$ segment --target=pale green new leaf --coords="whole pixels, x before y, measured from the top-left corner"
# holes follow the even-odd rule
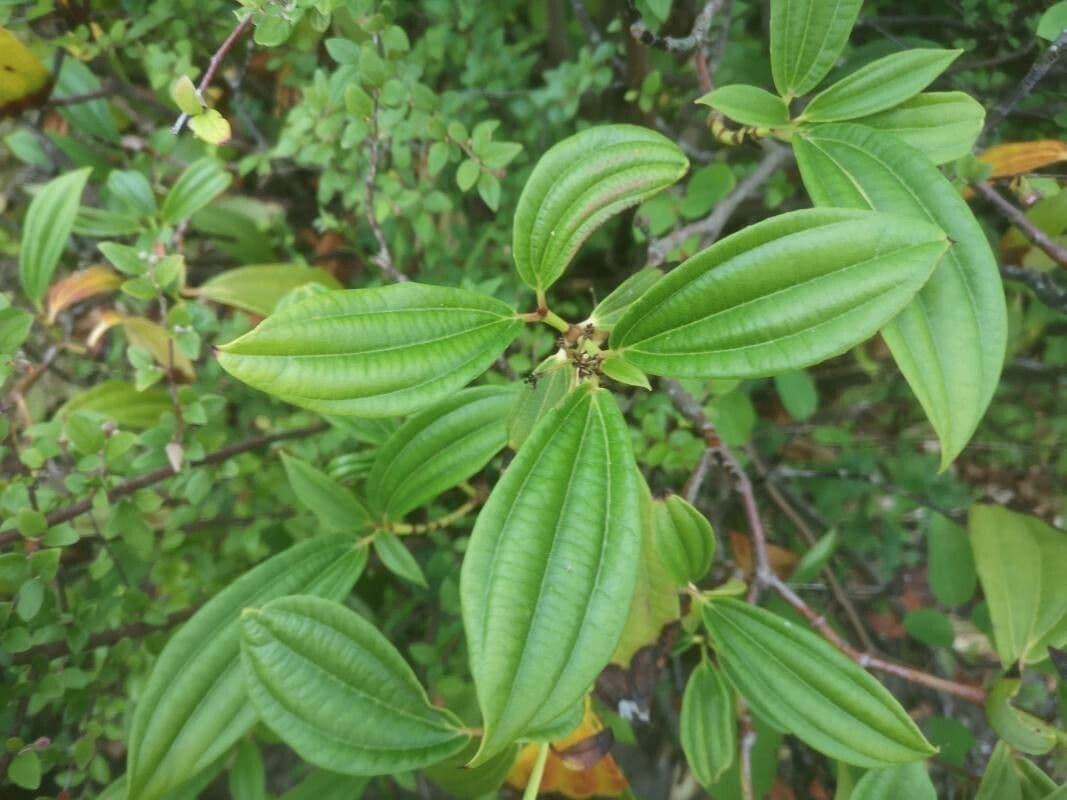
[[[402,425],[380,448],[367,480],[367,496],[373,507],[379,511],[383,520],[398,521],[408,513],[476,474],[506,445],[508,415],[516,397],[515,387],[482,386],[466,389],[421,411]]]
[[[920,92],[941,74],[960,54],[962,50],[911,49],[889,55],[861,67],[821,92],[812,99],[798,119],[809,123],[827,123],[860,118],[897,106]]]
[[[466,746],[468,738],[453,715],[432,705],[412,670],[392,644],[369,622],[339,603],[311,596],[294,596],[277,599],[259,608],[248,608],[241,616],[241,658],[245,687],[263,722],[307,762],[335,772],[353,775],[382,775],[425,767],[446,759]]]
[[[891,109],[857,119],[855,123],[864,125],[892,135],[925,154],[933,164],[944,164],[970,154],[983,127],[985,116],[984,107],[964,92],[930,92],[919,94]]]
[[[482,763],[531,731],[543,727],[578,704],[611,657],[622,634],[634,591],[641,545],[638,476],[625,423],[611,394],[584,384],[541,419],[495,487],[475,524],[461,571],[461,603],[470,659],[485,731],[476,762]]]
[[[569,363],[563,363],[533,376],[532,381],[520,388],[508,420],[508,446],[517,451],[543,415],[559,404],[576,384],[576,369]]]
[[[513,255],[519,276],[531,287],[543,292],[559,278],[583,242],[610,217],[658,193],[680,179],[688,169],[688,160],[677,145],[657,132],[633,125],[603,125],[593,127],[565,139],[553,146],[541,157],[526,183],[518,201],[513,226]]]
[[[925,759],[935,751],[900,704],[877,680],[815,633],[760,608],[735,599],[718,598],[704,606],[703,617],[726,675],[751,708],[778,728],[791,733],[827,756],[858,766],[876,768]]]
[[[355,532],[367,527],[370,516],[362,502],[349,490],[318,469],[297,458],[283,453],[281,457],[289,483],[300,502],[315,514],[326,530],[342,532]]]
[[[161,215],[164,222],[175,224],[188,217],[205,206],[227,189],[231,182],[231,178],[222,163],[212,158],[202,158],[192,163],[184,170],[166,196],[161,209]]]
[[[219,363],[238,379],[288,401],[322,413],[374,417],[403,416],[454,393],[482,373],[513,340],[522,324],[510,307],[492,297],[474,291],[406,282],[378,288],[337,291],[313,295],[268,317],[255,330],[220,348]]]
[[[737,729],[734,698],[727,681],[713,664],[705,659],[694,670],[687,683],[683,697],[680,719],[680,738],[686,761],[698,781],[705,787],[711,787],[732,764],[737,748],[736,733]]]
[[[600,330],[610,330],[629,306],[663,277],[663,271],[649,267],[638,271],[627,278],[595,307],[587,322]]]
[[[663,499],[655,501],[653,505],[655,551],[671,576],[681,587],[700,580],[708,573],[714,554],[716,545],[712,526],[701,513],[681,496],[671,494]]]
[[[1067,641],[1067,631],[1062,623],[1067,614],[1067,593],[1063,589],[1067,566],[1067,535],[1035,517],[1016,513],[994,505],[974,505],[969,512],[968,528],[976,567],[992,620],[994,642],[1003,665],[1007,667],[1017,662],[1034,663],[1046,658],[1048,645],[1062,647]]]
[[[925,800],[937,800],[937,794],[928,774],[925,763],[917,762],[887,768],[870,770],[858,781],[848,800]]]
[[[220,304],[231,306],[264,316],[274,311],[278,301],[295,288],[311,283],[320,284],[331,289],[339,289],[340,285],[335,278],[323,269],[293,264],[265,264],[239,267],[219,273],[200,286],[191,290],[195,295]]]
[[[156,662],[136,706],[129,741],[128,768],[130,800],[154,800],[198,774],[234,745],[254,724],[256,716],[245,695],[240,672],[238,619],[242,610],[291,593],[310,593],[339,600],[348,594],[362,571],[367,559],[366,548],[358,548],[352,536],[323,536],[299,544],[254,567],[205,604],[170,640]]]
[[[794,138],[793,145],[805,185],[816,204],[870,209],[904,215],[941,227],[949,236],[953,244],[922,291],[882,332],[896,361],[942,442],[942,466],[949,464],[966,445],[994,394],[1003,364],[1007,338],[1007,315],[999,269],[984,232],[955,188],[922,154],[890,136],[855,124],[822,126]]]
[[[733,84],[718,88],[700,98],[696,102],[710,107],[734,121],[743,125],[773,128],[787,125],[789,121],[789,109],[782,98],[758,87],[742,84]]]
[[[944,233],[935,226],[889,215],[860,213],[839,209],[810,209],[784,214],[751,226],[724,239],[678,266],[629,307],[610,334],[611,348],[633,364],[649,373],[679,377],[766,377],[813,364],[839,354],[869,338],[903,308],[923,285],[948,245]]]
[[[80,198],[92,169],[87,167],[63,174],[47,183],[34,196],[24,217],[19,253],[19,267],[21,283],[27,295],[38,307],[44,297],[71,232],[79,208]]]
[[[834,65],[846,44],[862,4],[862,0],[771,0],[770,54],[773,79],[779,93],[788,98],[806,94],[821,82]]]
[[[420,565],[401,538],[393,534],[381,532],[376,535],[373,543],[375,551],[385,567],[395,575],[425,589],[428,584]]]

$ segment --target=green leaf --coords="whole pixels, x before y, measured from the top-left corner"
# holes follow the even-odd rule
[[[249,608],[241,616],[241,658],[246,689],[263,722],[307,762],[335,772],[354,775],[383,775],[429,766],[457,753],[469,740],[453,715],[432,705],[414,673],[394,647],[370,622],[338,603],[311,596],[296,596],[279,598],[259,608]]]
[[[838,546],[838,536],[835,530],[831,530],[818,539],[803,555],[790,577],[790,582],[796,584],[805,583],[815,578],[824,568]]]
[[[646,375],[639,369],[630,364],[624,359],[620,357],[610,356],[602,361],[600,365],[601,372],[607,377],[622,384],[642,388],[651,391],[651,386]]]
[[[1062,647],[1067,641],[1067,632],[1062,624],[1067,611],[1067,594],[1063,590],[1063,576],[1067,574],[1067,534],[1048,525],[1038,518],[990,505],[975,505],[970,509],[968,529],[976,567],[992,620],[995,644],[1002,663],[1006,667],[1018,662],[1029,664],[1044,660],[1048,646]]]
[[[157,210],[155,197],[153,189],[147,178],[141,172],[134,169],[126,170],[113,170],[108,175],[106,184],[111,200],[119,206],[121,211],[129,213],[138,217],[151,217],[155,215]]]
[[[480,172],[480,168],[478,164],[475,160],[468,158],[461,163],[458,168],[456,174],[456,183],[461,192],[467,192],[474,186],[478,179]]]
[[[1030,760],[1021,756],[1013,759],[1014,768],[1019,778],[1023,800],[1061,800],[1067,796],[1067,783],[1057,787],[1056,782]]]
[[[580,701],[611,657],[623,631],[635,586],[641,537],[636,467],[625,423],[611,394],[583,385],[541,419],[491,493],[475,524],[461,571],[461,601],[471,666],[486,731],[475,763],[483,763],[529,731],[544,726]]]
[[[23,310],[12,307],[0,309],[0,356],[9,356],[15,352],[26,339],[32,327],[33,321],[33,315]]]
[[[173,224],[189,217],[209,203],[228,188],[231,182],[231,177],[222,164],[214,158],[201,158],[191,164],[184,170],[166,196],[162,204],[161,213],[164,222]]]
[[[200,139],[210,144],[218,145],[224,143],[230,139],[232,135],[230,123],[217,109],[208,109],[198,116],[190,118],[188,124],[191,131]]]
[[[989,691],[985,705],[986,718],[993,730],[1006,742],[1022,752],[1034,755],[1041,755],[1050,752],[1059,739],[1067,743],[1067,735],[1040,719],[1011,705],[1011,701],[1018,692],[1021,685],[1021,678],[1001,678],[995,682]]]
[[[680,179],[688,169],[688,160],[675,144],[657,132],[631,125],[603,125],[593,127],[565,139],[553,146],[541,157],[525,185],[518,202],[513,227],[513,255],[519,275],[530,287],[543,292],[558,279],[584,241],[610,217],[660,192]]]
[[[520,388],[515,402],[508,419],[508,445],[516,451],[527,438],[539,420],[549,411],[558,405],[576,384],[576,369],[569,363],[563,363],[552,367],[541,373],[534,373],[526,384]]]
[[[361,501],[349,490],[321,471],[301,460],[283,453],[281,457],[289,483],[300,502],[315,514],[326,530],[342,532],[358,531],[368,526],[370,515]]]
[[[655,268],[645,268],[631,275],[595,307],[587,322],[600,330],[610,330],[629,306],[663,277],[663,272]]]
[[[833,4],[821,0],[771,0],[770,54],[773,79],[779,94],[789,98],[806,94],[822,81],[835,64],[848,39],[862,4],[862,0],[836,0]]]
[[[955,606],[966,602],[973,596],[977,583],[974,558],[966,532],[960,527],[943,515],[934,513],[927,530],[927,578],[932,592],[939,602],[947,606]]]
[[[856,119],[855,122],[892,135],[925,154],[933,164],[944,164],[970,154],[984,125],[985,111],[979,103],[963,92],[929,92],[919,94],[891,109]]]
[[[710,661],[704,659],[694,670],[685,687],[680,718],[680,739],[687,763],[701,785],[709,787],[716,783],[734,760],[737,748],[734,698],[726,680]]]
[[[905,710],[877,680],[815,633],[760,608],[733,599],[721,598],[704,605],[703,617],[726,675],[753,710],[782,730],[790,732],[826,756],[859,766],[876,768],[925,759],[934,752]]]
[[[359,800],[368,782],[366,777],[344,775],[324,770],[314,770],[311,774],[279,798],[279,800]]]
[[[19,266],[21,283],[26,294],[36,305],[40,306],[69,237],[79,208],[81,194],[92,170],[87,167],[63,174],[44,185],[33,197],[23,222],[22,235],[19,251]]]
[[[987,765],[974,800],[1023,800],[1021,785],[1017,774],[1013,766],[1013,758],[1009,747],[1002,739],[997,744]]]
[[[167,390],[156,387],[137,392],[132,384],[119,380],[107,380],[74,394],[56,412],[56,418],[64,419],[75,413],[80,412],[110,420],[124,428],[141,429],[154,426],[159,422],[161,415],[173,409],[173,405]]]
[[[7,776],[15,785],[28,790],[35,790],[39,788],[41,781],[42,773],[39,755],[33,748],[21,750],[11,761],[7,770]]]
[[[484,371],[513,340],[522,324],[510,307],[492,297],[473,291],[406,282],[378,288],[331,292],[310,297],[268,317],[255,330],[220,348],[219,363],[238,379],[288,401],[322,413],[374,417],[403,416],[457,391]]]
[[[1053,4],[1045,10],[1039,20],[1036,32],[1039,37],[1049,41],[1055,41],[1067,27],[1067,0]]]
[[[772,128],[789,125],[789,110],[784,100],[780,97],[757,87],[743,84],[735,84],[721,87],[701,97],[696,102],[710,107],[720,112],[730,119],[743,125]]]
[[[322,269],[294,264],[265,264],[240,267],[217,274],[192,292],[210,301],[243,309],[264,317],[274,311],[278,301],[292,290],[310,283],[314,283],[333,289],[341,288],[339,282],[329,273]]]
[[[854,787],[849,800],[932,800],[937,800],[937,794],[927,772],[926,765],[920,762],[873,770],[864,774]]]
[[[374,539],[374,549],[383,564],[390,572],[407,581],[423,588],[427,588],[428,584],[420,566],[400,537],[389,533],[377,533]]]
[[[716,546],[714,533],[710,524],[702,514],[682,497],[672,494],[661,500],[657,499],[653,502],[654,534],[655,550],[671,577],[681,586],[701,580],[710,568]]]
[[[915,302],[908,305],[882,332],[900,368],[941,440],[943,468],[965,447],[987,407],[998,384],[1006,347],[1007,317],[1002,284],[997,265],[984,232],[954,186],[918,152],[886,134],[853,124],[819,127],[792,140],[806,189],[817,204],[872,209],[904,215],[940,226],[952,240],[952,246]]]
[[[766,377],[813,364],[841,353],[870,337],[902,309],[923,285],[948,245],[942,232],[934,226],[887,215],[858,213],[836,209],[812,209],[788,213],[756,224],[726,238],[679,265],[628,308],[611,333],[611,348],[648,373],[681,377]]]
[[[960,54],[963,50],[911,49],[885,56],[861,67],[821,92],[812,99],[798,119],[810,123],[836,122],[864,117],[897,106],[920,92],[940,75]]]
[[[421,411],[402,425],[379,449],[367,482],[367,497],[384,521],[399,521],[407,514],[440,494],[477,474],[506,445],[508,414],[517,394],[512,387],[483,386],[466,389]]]
[[[180,110],[190,117],[194,117],[202,113],[205,107],[191,79],[186,75],[181,75],[174,83],[171,88],[171,97]]]
[[[904,617],[902,623],[903,628],[910,636],[931,647],[948,648],[952,646],[955,636],[951,621],[947,616],[933,609],[924,609],[920,608],[908,612]]]
[[[229,772],[229,787],[231,800],[265,800],[265,774],[263,762],[258,748],[252,741],[245,739],[238,745],[236,758]]]
[[[450,796],[462,800],[479,800],[492,793],[494,797],[497,790],[502,786],[516,759],[517,749],[513,747],[504,750],[484,763],[475,767],[466,767],[467,764],[476,753],[478,746],[478,741],[471,741],[467,747],[456,755],[438,764],[428,767],[423,771],[427,778]]]
[[[240,635],[238,619],[242,610],[294,592],[308,592],[339,600],[347,595],[362,571],[368,555],[350,536],[322,536],[296,545],[253,568],[211,599],[172,637],[157,660],[142,694],[137,700],[129,740],[128,769],[130,799],[153,800],[195,776],[232,747],[253,725],[257,716],[244,695],[239,660]]]
[[[788,413],[795,419],[804,421],[814,414],[818,407],[818,395],[815,382],[805,370],[798,370],[774,376],[775,387]]]
[[[477,184],[479,195],[488,207],[495,213],[499,208],[501,193],[501,186],[499,180],[491,172],[485,171],[480,174]]]

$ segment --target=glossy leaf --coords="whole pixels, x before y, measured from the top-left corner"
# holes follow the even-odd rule
[[[513,387],[484,386],[466,389],[421,411],[402,425],[380,448],[367,480],[367,497],[384,520],[398,521],[408,513],[476,474],[506,445],[508,415],[517,395]]]
[[[623,631],[635,586],[641,542],[637,476],[628,430],[611,394],[584,384],[541,419],[495,487],[475,523],[461,572],[461,603],[471,665],[486,732],[475,762],[482,763],[528,732],[554,720],[581,700],[611,657]]]
[[[917,762],[887,768],[870,770],[858,781],[848,800],[931,800],[937,800],[937,795],[924,763]]]
[[[595,307],[587,322],[600,330],[610,330],[629,306],[663,277],[663,272],[659,269],[648,267],[633,273]]]
[[[656,553],[673,579],[681,586],[701,580],[710,568],[716,546],[714,533],[710,524],[702,514],[681,496],[673,494],[653,502],[654,538]]]
[[[832,4],[819,0],[771,0],[770,57],[774,83],[779,93],[787,98],[806,94],[818,85],[833,67],[846,44],[862,4],[862,0],[838,0]]]
[[[631,363],[649,373],[681,377],[751,377],[768,376],[813,364],[841,353],[870,337],[910,301],[926,280],[948,245],[943,233],[934,226],[887,215],[857,213],[839,209],[812,209],[788,213],[756,224],[726,238],[681,264],[632,304],[611,332],[611,348]]]
[[[61,175],[45,184],[34,196],[24,217],[19,255],[19,268],[21,284],[27,296],[39,307],[70,235],[79,206],[81,195],[91,172],[91,168],[82,168]]]
[[[535,376],[520,389],[508,419],[508,446],[517,451],[541,418],[562,401],[576,384],[576,371],[570,363],[564,363]]]
[[[350,536],[324,536],[296,545],[251,569],[204,605],[170,640],[155,664],[143,692],[137,700],[130,736],[128,762],[129,798],[153,800],[195,776],[233,746],[253,725],[257,716],[245,697],[240,669],[238,620],[241,610],[287,594],[303,592],[339,600],[348,594],[367,561],[366,548],[358,548]]]
[[[372,624],[341,604],[309,595],[279,598],[261,607],[247,609],[241,616],[241,658],[246,689],[263,722],[309,763],[336,772],[354,775],[381,775],[429,766],[455,754],[469,742],[453,715],[433,706],[412,670],[399,653]]]
[[[1067,594],[1063,590],[1063,576],[1067,574],[1067,534],[1051,527],[1038,518],[990,505],[975,505],[970,509],[968,527],[976,567],[992,620],[994,641],[1002,663],[1006,667],[1018,662],[1033,663],[1046,658],[1048,646],[1063,647],[1067,640],[1067,630],[1063,623],[1067,613]]]
[[[904,709],[878,681],[815,633],[760,608],[733,599],[721,598],[704,605],[703,617],[726,675],[753,710],[780,729],[791,733],[827,756],[858,766],[876,768],[925,759],[934,751]]]
[[[680,718],[680,736],[687,763],[700,784],[708,788],[716,783],[734,760],[737,749],[737,727],[734,698],[727,681],[711,662],[703,660],[693,671],[685,687]]]
[[[721,87],[699,98],[696,102],[710,107],[734,121],[743,125],[770,128],[785,126],[789,123],[789,110],[784,100],[780,97],[757,87],[743,84],[734,84]]]
[[[543,292],[559,278],[585,239],[610,217],[658,193],[680,179],[688,169],[688,161],[678,146],[658,132],[632,125],[602,125],[587,129],[563,140],[552,147],[541,157],[525,185],[517,205],[513,227],[513,255],[519,276],[531,287]]]
[[[883,57],[863,66],[816,95],[805,108],[799,119],[811,123],[824,123],[856,119],[892,108],[915,96],[939,76],[960,54],[962,50],[922,49],[910,49]]]
[[[932,514],[927,531],[927,577],[931,590],[938,601],[947,606],[961,605],[973,596],[977,583],[974,558],[966,531],[941,514]]]
[[[202,158],[192,163],[184,170],[166,196],[162,205],[161,214],[165,223],[177,223],[204,207],[229,187],[232,178],[220,162],[212,158]]]
[[[356,532],[368,526],[370,515],[361,501],[349,490],[306,462],[283,453],[281,457],[289,483],[301,504],[314,513],[326,530],[341,532]]]
[[[190,291],[194,294],[216,303],[231,306],[264,316],[273,312],[279,300],[295,288],[312,282],[333,289],[341,288],[336,279],[323,269],[291,264],[266,264],[240,267],[219,273],[199,287]]]
[[[892,135],[923,153],[934,164],[944,164],[970,154],[983,127],[985,116],[984,107],[964,92],[928,92],[919,94],[895,107],[872,115],[859,118],[855,122]]]
[[[994,731],[1005,741],[1019,751],[1034,755],[1042,755],[1052,750],[1059,739],[1067,744],[1067,733],[1058,732],[1056,728],[1029,713],[1014,707],[1011,702],[1021,687],[1021,678],[1001,678],[990,688],[985,705],[986,718]]]
[[[374,417],[403,416],[448,396],[481,374],[512,341],[522,324],[508,306],[494,298],[472,291],[406,282],[378,288],[340,291],[314,295],[268,317],[255,330],[220,348],[219,360],[223,368],[244,382],[293,403],[322,413]]]
[[[1006,349],[1007,316],[1000,274],[983,231],[953,185],[915,150],[885,134],[855,124],[819,127],[792,140],[805,186],[817,205],[874,209],[904,215],[940,226],[952,240],[951,248],[917,298],[883,330],[883,336],[942,442],[942,467],[951,462],[966,445],[990,401],[998,383]]]
[[[387,533],[378,533],[374,539],[374,550],[386,568],[395,575],[418,586],[425,588],[429,585],[418,562],[400,537]]]

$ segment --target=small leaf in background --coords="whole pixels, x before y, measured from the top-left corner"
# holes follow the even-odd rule
[[[784,100],[778,96],[757,87],[740,84],[734,84],[721,87],[699,98],[696,102],[710,107],[734,121],[743,125],[771,128],[788,125],[789,121],[789,110]]]
[[[469,742],[458,721],[448,712],[433,706],[412,670],[392,644],[371,623],[339,603],[310,596],[290,596],[245,611],[241,618],[242,659],[245,687],[263,722],[309,763],[336,772],[357,775],[382,775],[425,767],[441,761],[462,749]]]
[[[902,621],[902,625],[909,635],[931,647],[938,648],[951,648],[954,640],[954,631],[951,621],[946,615],[931,609],[916,609],[907,613]]]
[[[836,62],[847,42],[863,0],[841,0],[832,5],[821,0],[772,0],[771,5],[769,52],[774,83],[780,95],[788,98],[805,95],[825,78]]]
[[[816,385],[809,373],[803,370],[798,370],[774,376],[775,387],[788,413],[796,420],[803,421],[812,416],[818,408],[818,394]]]
[[[790,578],[791,582],[798,583],[805,583],[814,579],[825,567],[838,546],[839,538],[836,530],[831,530],[816,541],[802,556]]]
[[[265,264],[244,266],[224,271],[215,275],[199,287],[187,290],[193,294],[214,302],[239,308],[263,316],[273,312],[280,299],[294,289],[312,283],[335,289],[342,288],[336,279],[323,269],[295,264]]]
[[[1055,41],[1067,27],[1067,0],[1063,0],[1052,5],[1045,10],[1039,20],[1036,34],[1047,41]]]
[[[1062,624],[1067,612],[1067,592],[1063,592],[1063,576],[1067,574],[1067,534],[1048,525],[1038,518],[1010,511],[998,506],[978,504],[970,508],[968,528],[977,571],[992,619],[995,643],[1003,665],[1007,667],[1019,661],[1026,664],[1044,660],[1049,646],[1062,647],[1067,641],[1067,630]]]
[[[48,182],[34,196],[24,217],[19,257],[19,266],[21,283],[28,297],[39,307],[70,235],[79,206],[81,195],[91,172],[91,168],[82,168],[64,174]]]
[[[854,765],[875,768],[922,760],[935,752],[904,709],[878,681],[818,635],[765,610],[734,599],[717,598],[703,606],[703,618],[724,672],[754,712],[784,731],[789,731],[821,753]]]
[[[480,167],[476,161],[468,158],[461,163],[456,173],[456,182],[459,189],[463,192],[467,192],[474,186],[478,179],[480,172]]]
[[[1012,763],[1013,759],[1009,746],[1002,740],[997,742],[996,746],[985,769],[975,800],[1023,800],[1021,783]]]
[[[122,278],[114,270],[105,265],[94,265],[76,272],[57,281],[49,288],[47,298],[47,321],[52,324],[59,313],[72,306],[89,298],[114,291],[122,284]]]
[[[33,315],[26,311],[12,307],[0,308],[0,356],[8,356],[12,354],[22,345],[33,325]],[[0,378],[1,383],[4,378]]]
[[[655,551],[671,577],[681,586],[702,580],[710,568],[715,551],[715,537],[711,525],[700,512],[681,496],[672,494],[653,502],[653,538]]]
[[[1051,751],[1057,742],[1066,739],[1067,735],[1040,719],[1011,705],[1011,701],[1019,691],[1022,681],[1018,678],[1000,678],[989,690],[985,706],[987,720],[995,732],[1006,742],[1022,752],[1035,755],[1042,755]]]
[[[932,717],[925,722],[924,727],[928,740],[940,750],[938,757],[948,763],[958,767],[964,767],[971,751],[977,743],[977,738],[967,726],[958,720],[947,717]]]
[[[289,483],[300,502],[313,513],[328,530],[355,532],[367,527],[370,516],[365,506],[352,492],[332,479],[320,470],[297,458],[283,453],[281,457]]]
[[[848,800],[924,800],[937,800],[937,794],[928,774],[925,763],[919,762],[887,768],[870,770],[861,777],[850,794]]]
[[[977,583],[977,577],[971,545],[965,530],[941,514],[933,513],[927,529],[927,578],[932,592],[939,602],[947,606],[955,606],[964,603],[973,596]]]
[[[237,746],[237,753],[229,772],[229,778],[228,782],[231,800],[264,800],[266,792],[266,779],[263,761],[258,747],[251,740],[245,739]]]
[[[17,112],[24,108],[32,108],[46,101],[51,92],[53,83],[51,74],[47,68],[33,52],[11,32],[0,26],[0,71],[4,77],[0,84],[0,117]]]
[[[726,680],[715,666],[705,659],[694,669],[685,687],[679,724],[681,742],[689,767],[702,786],[709,787],[716,783],[733,761],[737,751],[735,700]]]
[[[204,109],[204,105],[191,79],[186,75],[181,75],[174,83],[171,88],[171,96],[175,103],[182,112],[192,117],[199,115]]]
[[[193,379],[195,375],[193,364],[177,345],[170,333],[160,325],[143,317],[122,317],[117,321],[122,327],[131,345],[142,348],[150,353],[160,367],[167,370],[172,369],[189,379]]]
[[[13,757],[7,769],[7,777],[17,786],[31,791],[36,790],[40,787],[42,775],[40,757],[34,749],[29,748],[23,750]]]
[[[388,570],[399,577],[419,587],[428,588],[428,583],[418,562],[400,537],[387,533],[377,533],[373,542],[375,552]]]
[[[222,163],[212,158],[202,158],[190,164],[181,174],[164,199],[161,212],[164,222],[175,224],[187,218],[205,206],[227,189],[232,180]]]
[[[155,216],[157,210],[154,190],[145,175],[134,169],[112,170],[108,175],[106,184],[111,201],[122,211],[143,218]]]
[[[368,781],[366,777],[345,775],[320,769],[316,769],[286,793],[280,796],[279,800],[359,800]]]
[[[150,388],[138,393],[132,384],[118,380],[110,380],[73,394],[56,413],[57,418],[62,419],[80,411],[103,419],[107,419],[124,428],[142,429],[156,425],[164,413],[172,410],[173,405],[167,390],[160,388]]]
[[[476,767],[465,766],[477,752],[478,742],[473,740],[465,748],[456,755],[437,764],[425,768],[422,772],[431,782],[451,796],[463,800],[477,800],[495,792],[502,786],[516,761],[517,748],[502,751],[499,755]],[[320,800],[317,798],[308,798],[308,800]]]
[[[592,232],[612,216],[662,191],[680,179],[688,169],[688,160],[675,143],[655,131],[631,125],[603,125],[590,128],[560,141],[543,154],[528,179],[518,200],[513,227],[513,255],[518,273],[527,285],[539,291],[545,291],[560,277],[582,244]]]
[[[232,136],[231,126],[227,119],[216,109],[208,109],[201,114],[189,119],[188,126],[198,138],[208,143],[217,145],[227,142]]]

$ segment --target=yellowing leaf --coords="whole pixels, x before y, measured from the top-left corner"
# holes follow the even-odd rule
[[[118,288],[123,280],[119,274],[106,265],[94,265],[74,273],[54,283],[49,289],[47,297],[47,318],[50,323],[54,322],[58,314],[67,308],[91,297],[110,292]]]
[[[1038,141],[1006,143],[989,148],[979,155],[977,159],[993,168],[990,177],[1005,177],[1033,171],[1067,159],[1067,142],[1055,140],[1036,140]]]
[[[190,119],[188,125],[195,135],[202,140],[211,144],[221,144],[229,140],[232,134],[229,122],[216,109],[208,109],[203,113]]]
[[[195,370],[189,358],[184,355],[168,332],[160,325],[143,317],[127,317],[110,310],[102,313],[99,320],[88,336],[87,343],[90,347],[94,347],[108,330],[116,325],[122,325],[131,344],[147,350],[163,369],[173,369],[190,380],[195,377]]]
[[[49,96],[53,84],[50,72],[33,53],[7,29],[0,27],[0,117],[10,114],[15,114],[24,109],[42,104]]]

